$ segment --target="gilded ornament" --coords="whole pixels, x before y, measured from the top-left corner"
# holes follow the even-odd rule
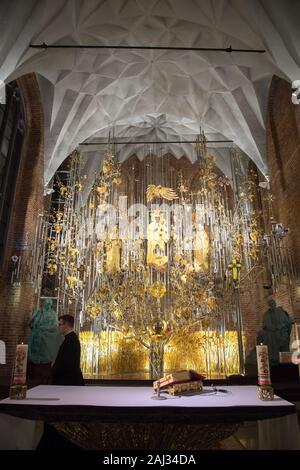
[[[59,189],[61,195],[64,196],[65,196],[68,190],[68,188],[66,186],[62,185],[61,185]]]
[[[56,233],[60,233],[62,231],[63,227],[63,225],[58,223],[57,223],[53,225],[53,227]]]
[[[97,316],[100,312],[100,311],[99,307],[93,306],[91,307],[90,308],[90,312],[93,316]]]
[[[47,265],[48,273],[51,275],[57,274],[56,273],[58,269],[58,267],[56,263],[52,261],[51,261],[47,263]]]
[[[242,245],[244,241],[244,239],[243,234],[239,231],[238,231],[235,236],[234,239],[234,243],[238,245]]]
[[[166,288],[164,284],[161,282],[156,282],[148,288],[148,289],[152,296],[153,296],[158,299],[163,297],[164,296],[166,292]]]
[[[114,311],[115,318],[118,320],[121,319],[121,318],[123,314],[122,310],[120,308],[116,308]]]
[[[122,178],[118,177],[117,177],[113,179],[113,183],[117,185],[121,185],[122,183]]]
[[[166,321],[164,320],[158,320],[151,324],[148,328],[153,338],[154,337],[157,339],[165,334],[167,334],[166,333],[168,329],[168,325]]]
[[[71,258],[77,257],[75,256],[79,254],[79,252],[78,248],[73,247],[69,247],[68,250],[68,252]]]
[[[259,236],[258,231],[256,230],[252,230],[249,234],[249,236],[252,242],[255,242],[253,243],[257,244]]]
[[[81,182],[77,182],[76,184],[75,182],[74,188],[79,191],[81,191],[84,187],[84,186]]]
[[[63,212],[59,211],[58,211],[55,213],[55,216],[58,222],[59,221],[63,218],[64,213],[63,215]]]
[[[104,186],[98,186],[97,188],[96,186],[96,191],[100,194],[105,194],[107,192],[107,188]]]
[[[109,163],[108,162],[104,162],[102,169],[103,173],[105,174],[109,172],[111,168]]]
[[[49,246],[49,250],[50,252],[54,252],[57,248],[58,244],[58,241],[57,240],[52,238],[48,238]]]
[[[68,286],[73,289],[76,287],[77,281],[77,277],[70,275],[66,278]]]
[[[147,202],[151,202],[156,198],[162,198],[171,201],[177,199],[178,199],[178,195],[176,193],[172,188],[164,187],[160,185],[157,186],[153,184],[149,184],[147,188],[146,194]]]

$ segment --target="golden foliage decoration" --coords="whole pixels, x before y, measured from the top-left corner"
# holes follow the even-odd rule
[[[238,373],[239,369],[237,332],[227,331],[223,336],[214,331],[198,331],[187,334],[175,334],[165,348],[165,371],[188,369],[194,369],[209,377],[215,377]],[[126,339],[122,333],[117,331],[113,332],[103,331],[97,334],[90,331],[81,331],[80,336],[82,350],[81,357],[81,366],[85,377],[114,376],[118,373],[118,377],[131,373],[137,373],[137,378],[148,372],[149,362],[149,351],[134,339]],[[226,351],[226,371],[220,356],[223,346]],[[210,348],[210,356],[208,361],[207,349]],[[111,352],[110,356],[106,355],[109,347]],[[97,365],[92,370],[92,363]],[[93,355],[95,361],[90,361]],[[218,369],[220,364],[222,370]]]
[[[193,369],[205,374],[208,377],[216,377],[222,375],[239,373],[238,346],[237,333],[234,331],[227,331],[224,335],[220,335],[215,331],[199,331],[188,334],[175,334],[165,348],[165,354],[164,358],[166,370],[170,370]],[[226,371],[221,357],[220,357],[223,346],[226,351]],[[221,372],[219,369],[219,364],[223,364]],[[208,359],[208,351],[210,356]]]
[[[97,334],[90,331],[80,331],[81,353],[81,365],[83,373],[85,377],[101,377],[101,375],[109,376],[120,375],[139,371],[146,372],[149,360],[147,350],[134,339],[125,339],[122,333],[118,332],[109,332],[103,331]],[[109,357],[106,353],[109,346],[111,353]],[[90,361],[93,355],[94,361]],[[91,367],[94,362],[94,368]]]

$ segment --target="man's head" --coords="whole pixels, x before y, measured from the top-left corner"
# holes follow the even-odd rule
[[[267,301],[267,302],[270,308],[273,309],[276,307],[276,301],[272,298]]]
[[[58,327],[60,334],[64,336],[73,331],[74,327],[74,317],[71,315],[65,314],[67,315],[64,315],[60,316],[58,320],[59,320]]]

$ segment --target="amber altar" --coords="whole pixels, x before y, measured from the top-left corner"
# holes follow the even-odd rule
[[[272,284],[279,283],[283,274],[292,279],[293,271],[290,259],[272,224],[271,198],[260,185],[256,168],[248,170],[249,158],[235,146],[229,151],[233,171],[227,177],[217,166],[214,158],[207,149],[205,136],[201,133],[197,145],[197,160],[193,163],[185,157],[177,159],[171,154],[162,155],[159,146],[145,147],[145,155],[142,161],[133,155],[123,163],[118,162],[117,147],[110,143],[93,179],[84,174],[80,152],[75,151],[56,174],[53,186],[54,190],[49,215],[45,214],[38,231],[47,234],[45,250],[39,257],[40,243],[37,248],[36,259],[44,260],[45,273],[41,292],[55,297],[58,313],[75,313],[77,326],[82,346],[82,368],[87,378],[114,377],[129,374],[146,378],[161,376],[164,371],[189,368],[198,370],[210,378],[221,377],[244,372],[245,332],[240,304],[240,288],[254,281],[259,273],[276,269]],[[259,209],[264,204],[264,221]]]

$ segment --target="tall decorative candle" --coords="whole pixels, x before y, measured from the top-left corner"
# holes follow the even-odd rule
[[[258,384],[261,385],[271,385],[271,380],[269,363],[268,350],[268,346],[266,345],[261,344],[256,346],[257,357],[258,377]]]
[[[14,372],[13,377],[12,385],[25,385],[26,383],[27,360],[28,352],[28,345],[21,343],[23,344],[18,344],[16,348],[16,355]]]

